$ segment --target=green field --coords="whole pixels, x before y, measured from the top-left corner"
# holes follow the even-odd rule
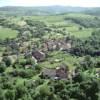
[[[92,33],[94,29],[89,28],[87,29],[84,28],[83,30],[79,30],[77,26],[72,26],[74,27],[69,27],[65,28],[70,32],[70,34],[75,36],[79,38],[85,38],[91,36],[91,32]]]
[[[0,28],[0,39],[5,40],[3,39],[10,38],[15,38],[17,35],[17,31],[13,30],[9,28]]]
[[[80,18],[85,19],[89,19],[93,20],[95,17],[96,16],[86,15],[88,14],[83,14],[79,13],[79,14],[72,13],[68,13],[68,14],[61,15],[55,16],[57,15],[47,16],[37,16],[29,17],[34,20],[38,20],[43,21],[49,25],[54,25],[59,26],[60,24],[61,27],[55,29],[61,29],[65,28],[66,29],[66,33],[70,33],[70,34],[75,36],[76,37],[81,38],[85,38],[91,36],[91,33],[98,28],[84,28],[81,30],[79,30],[79,27],[83,27],[82,26],[72,21],[68,20],[65,21],[64,18],[77,18],[75,19]],[[26,17],[25,17],[26,19],[28,18]]]

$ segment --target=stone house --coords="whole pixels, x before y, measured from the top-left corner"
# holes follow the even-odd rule
[[[36,51],[32,51],[32,56],[39,62],[44,61],[46,57],[45,53],[42,52],[38,50],[34,50]]]
[[[60,50],[67,50],[71,49],[71,42],[67,41],[67,43],[65,39],[54,39],[50,40],[50,39],[46,41],[43,43],[43,50],[46,51]]]
[[[41,75],[46,78],[55,79],[67,79],[68,78],[69,70],[65,65],[62,65],[56,68],[44,68],[42,71]]]

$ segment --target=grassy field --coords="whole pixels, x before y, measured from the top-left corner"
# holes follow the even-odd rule
[[[17,35],[17,31],[7,28],[0,28],[0,39],[5,40],[3,39],[10,38],[15,38]]]
[[[66,32],[70,33],[70,34],[75,36],[76,37],[81,38],[85,38],[91,36],[91,33],[96,29],[92,28],[84,28],[81,30],[79,30],[79,27],[83,27],[81,26],[80,25],[69,20],[64,20],[64,18],[75,18],[90,19],[94,19],[95,17],[96,16],[86,15],[88,14],[83,14],[79,13],[79,14],[72,13],[68,13],[68,14],[59,15],[45,16],[35,16],[31,17],[31,19],[36,20],[44,21],[45,22],[49,25],[53,25],[51,24],[56,25],[60,26],[59,25],[61,26],[60,30],[61,29],[65,28],[66,30]],[[59,29],[58,27],[57,29]]]
[[[93,29],[89,28],[86,29],[85,27],[83,30],[81,30],[78,29],[79,27],[72,26],[74,27],[69,27],[65,28],[69,31],[70,34],[75,36],[76,37],[81,38],[85,38],[91,36],[91,35],[93,31]]]

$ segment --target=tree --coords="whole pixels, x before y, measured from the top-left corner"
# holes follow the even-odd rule
[[[79,30],[83,30],[83,28],[81,27],[79,27]]]
[[[4,62],[1,62],[0,65],[0,73],[4,72],[6,68],[6,66]]]
[[[25,96],[28,92],[27,88],[23,85],[20,85],[20,84],[16,86],[16,100],[17,100]]]
[[[92,68],[95,67],[94,61],[92,60],[91,56],[85,56],[83,60],[83,61],[80,62],[80,66],[84,69],[82,70],[87,70]]]
[[[9,57],[5,56],[6,57],[3,57],[2,61],[5,62],[5,63],[8,68],[11,64],[11,59]]]
[[[0,100],[5,100],[4,93],[3,89],[0,88]]]
[[[5,92],[5,96],[6,100],[15,100],[15,90],[8,90]]]

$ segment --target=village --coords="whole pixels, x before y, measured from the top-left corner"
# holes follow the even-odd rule
[[[99,100],[99,96],[100,70],[100,42],[99,17],[90,16],[85,14],[82,14],[83,17],[81,19],[80,14],[61,14],[63,15],[39,16],[10,16],[4,17],[0,15],[0,37],[2,33],[2,37],[0,39],[0,100]],[[9,34],[11,36],[5,36]],[[91,24],[92,20],[94,22]]]

